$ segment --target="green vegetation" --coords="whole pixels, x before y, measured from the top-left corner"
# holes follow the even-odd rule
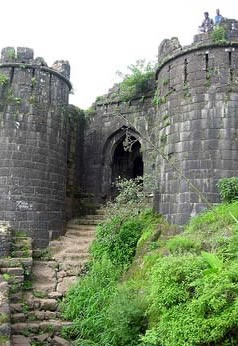
[[[222,43],[220,44],[227,42],[226,37],[226,28],[223,26],[217,25],[217,27],[216,25],[211,33],[212,38],[213,42],[218,43]]]
[[[47,292],[43,291],[38,291],[34,290],[36,291],[32,291],[33,296],[39,298],[46,298],[47,296]]]
[[[162,217],[143,207],[135,210],[126,214],[120,210],[118,200],[123,200],[127,203],[134,199],[133,188],[130,184],[130,193],[126,192],[126,182],[117,201],[117,211],[98,227],[95,240],[91,248],[91,258],[88,274],[82,277],[68,292],[62,304],[62,313],[65,318],[73,322],[72,326],[63,328],[62,336],[75,339],[75,345],[130,346],[202,346],[238,345],[238,264],[237,260],[238,250],[238,201],[222,204],[191,219],[188,225],[179,233],[175,226],[168,225]]]
[[[47,346],[48,344],[48,342],[46,341],[32,340],[30,343],[31,346]]]
[[[49,248],[46,248],[42,249],[38,249],[34,251],[33,255],[34,259],[41,260],[51,260],[52,258],[52,254]]]
[[[0,335],[0,345],[2,345],[3,343],[3,345],[8,342],[9,342],[9,337]]]
[[[223,202],[227,202],[229,203],[236,199],[238,199],[238,177],[232,177],[230,178],[224,178],[219,180],[217,184],[218,189],[220,194],[220,196]]]
[[[149,90],[150,86],[150,81],[154,78],[155,66],[151,63],[145,64],[145,60],[138,60],[136,63],[128,66],[129,74],[123,74],[119,72],[116,73],[123,79],[119,84],[119,94],[120,100],[125,101],[130,100],[139,95],[143,94]]]
[[[9,275],[11,274],[5,273],[2,274],[3,279],[7,281],[10,280],[11,276]]]
[[[84,111],[85,117],[87,117],[94,116],[96,113],[96,109],[95,108],[91,106],[92,107],[90,107]]]
[[[8,47],[10,48],[6,49],[5,53],[8,58],[14,60],[16,59],[16,53],[14,48]]]
[[[0,74],[0,85],[2,85],[2,86],[7,84],[8,80],[8,78],[5,74],[1,73]]]
[[[5,313],[0,313],[0,325],[4,323],[8,322],[9,318],[9,316]]]

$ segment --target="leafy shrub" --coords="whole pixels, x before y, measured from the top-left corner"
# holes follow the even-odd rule
[[[8,81],[8,78],[5,74],[1,73],[0,74],[0,85],[6,85]]]
[[[219,180],[217,184],[218,189],[220,194],[221,199],[223,202],[227,202],[229,203],[236,199],[238,199],[238,177],[232,177],[230,178],[224,178]]]
[[[130,217],[138,215],[141,211],[145,209],[146,205],[145,201],[147,195],[146,190],[151,191],[154,186],[154,182],[152,178],[147,175],[142,176],[144,177],[138,177],[134,179],[129,179],[118,177],[114,184],[118,192],[118,193],[113,202],[108,202],[106,206],[105,213],[108,219],[112,218],[114,216],[120,216],[121,218],[130,216]]]
[[[145,314],[146,307],[146,303],[143,296],[137,291],[126,285],[120,285],[116,291],[107,310],[107,325],[106,332],[103,336],[102,340],[104,345],[126,346],[138,345],[138,340],[140,334],[145,332],[147,325],[147,320]]]
[[[211,34],[213,42],[218,43],[225,43],[226,41],[226,31],[225,27],[221,25],[218,25],[214,27],[212,32]]]
[[[238,318],[238,265],[236,262],[221,266],[221,262],[212,253],[207,256],[199,256],[173,257],[162,259],[155,265],[152,271],[152,283],[150,299],[150,307],[148,313],[151,325],[144,337],[141,337],[142,345],[157,345],[172,346],[183,345],[187,346],[202,345],[224,345],[227,340],[234,342],[225,345],[235,345],[238,340],[237,336],[238,332],[237,322]],[[209,268],[214,270],[208,272]]]
[[[155,67],[151,63],[145,64],[145,60],[138,60],[135,65],[128,65],[129,74],[124,75],[120,72],[116,73],[123,79],[119,86],[120,90],[119,95],[121,99],[125,101],[129,100],[138,95],[148,91],[149,87],[149,82],[153,79],[154,75]]]
[[[192,251],[190,252],[194,251],[196,252],[199,251],[201,249],[201,245],[199,241],[197,240],[192,239],[182,235],[178,235],[180,236],[176,236],[168,240],[167,245],[167,246],[171,253],[175,254],[176,253],[182,253]]]
[[[162,312],[165,308],[169,308],[174,305],[183,303],[187,301],[193,293],[193,289],[191,289],[190,285],[193,281],[201,276],[203,271],[206,267],[205,263],[203,262],[201,258],[193,255],[185,256],[162,258],[155,264],[152,270],[152,275],[151,277],[152,281],[151,296],[150,296],[152,304],[150,309],[151,311],[155,310],[158,312]]]
[[[96,239],[91,246],[90,251],[92,255],[95,259],[100,259],[105,253],[113,264],[122,265],[128,265],[131,261],[135,253],[136,249],[137,242],[140,237],[144,224],[142,217],[126,218],[123,223],[120,217],[114,217],[110,220],[106,221],[99,226],[96,231]]]

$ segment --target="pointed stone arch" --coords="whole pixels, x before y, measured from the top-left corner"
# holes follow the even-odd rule
[[[106,199],[112,198],[113,193],[112,184],[118,176],[129,178],[134,178],[137,176],[143,176],[143,159],[141,150],[141,140],[139,132],[132,128],[130,128],[123,126],[109,136],[105,143],[103,151],[103,158],[102,181],[102,196]],[[134,141],[134,143],[131,148],[131,151],[125,151],[124,148],[123,143],[127,135]]]

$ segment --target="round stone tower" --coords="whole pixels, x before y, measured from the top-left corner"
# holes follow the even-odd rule
[[[0,219],[9,222],[12,227],[26,231],[34,239],[34,246],[43,247],[47,245],[50,237],[62,234],[64,213],[66,170],[66,139],[67,134],[66,127],[66,109],[68,102],[68,96],[71,86],[69,81],[70,69],[68,62],[58,60],[50,69],[41,57],[34,59],[32,48],[16,48],[9,47],[3,49],[0,64],[0,207]]]
[[[163,41],[159,48],[159,66],[157,70],[158,89],[157,100],[157,115],[155,121],[155,129],[160,148],[168,160],[159,158],[157,163],[158,183],[158,196],[154,206],[173,223],[184,224],[190,216],[207,208],[206,203],[195,193],[193,189],[174,168],[173,164],[201,191],[210,203],[217,203],[219,199],[216,184],[219,178],[238,176],[238,22],[234,20],[224,20],[223,26],[216,28],[211,32],[195,35],[193,44],[182,48],[177,38]]]

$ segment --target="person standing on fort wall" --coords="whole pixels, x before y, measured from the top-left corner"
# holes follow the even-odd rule
[[[208,12],[204,12],[204,17],[205,17],[200,27],[199,26],[199,31],[202,33],[210,31],[213,29],[213,21],[214,20],[210,19],[209,14]]]
[[[220,10],[218,8],[216,11],[215,21],[215,25],[219,25],[221,22],[223,18],[224,17],[220,14]]]

